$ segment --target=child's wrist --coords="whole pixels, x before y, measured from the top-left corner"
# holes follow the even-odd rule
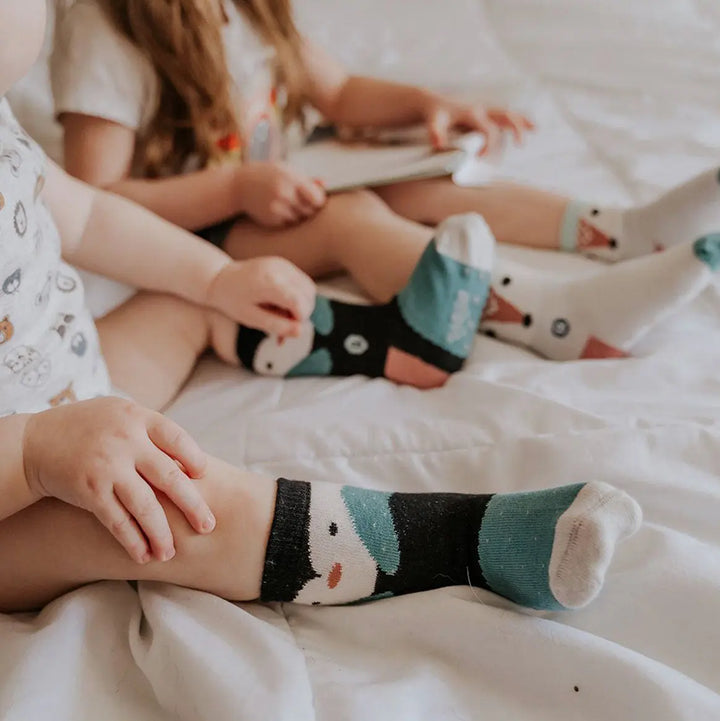
[[[38,475],[35,466],[32,449],[37,445],[32,438],[37,426],[36,422],[41,414],[37,414],[20,414],[13,416],[12,429],[7,429],[12,436],[18,440],[21,451],[20,458],[21,469],[18,469],[23,481],[17,488],[17,496],[16,505],[21,508],[31,505],[40,500],[44,495],[36,480]]]
[[[248,208],[245,201],[247,196],[247,188],[250,173],[247,164],[243,163],[233,166],[233,177],[230,186],[233,197],[233,201],[237,214],[244,214],[248,212]]]
[[[207,291],[205,301],[205,305],[218,311],[222,311],[223,305],[223,290],[221,284],[224,271],[232,264],[239,265],[241,261],[233,261],[229,256],[227,262],[217,271],[207,287]]]

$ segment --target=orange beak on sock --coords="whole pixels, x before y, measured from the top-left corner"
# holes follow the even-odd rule
[[[581,250],[589,248],[605,247],[610,248],[615,247],[615,241],[598,229],[584,219],[580,218],[578,232],[578,248]]]
[[[602,341],[594,336],[590,336],[587,341],[583,349],[580,359],[593,359],[616,358],[621,358],[630,357],[629,354]]]
[[[490,321],[506,323],[516,323],[525,325],[529,325],[528,321],[529,315],[523,313],[516,307],[499,295],[495,290],[491,288],[487,303],[481,321],[486,322]]]

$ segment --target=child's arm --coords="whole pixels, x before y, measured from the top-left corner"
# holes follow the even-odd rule
[[[0,520],[8,517],[37,501],[39,497],[31,490],[25,475],[23,459],[23,442],[26,426],[30,416],[17,414],[0,419],[0,452],[4,461],[0,466]]]
[[[145,563],[153,556],[158,560],[167,560],[174,555],[173,537],[163,508],[155,493],[160,491],[182,512],[194,530],[200,533],[210,533],[215,525],[214,517],[192,479],[204,477],[206,456],[189,435],[173,422],[160,414],[142,408],[134,403],[116,398],[102,398],[61,407],[32,415],[16,415],[0,419],[0,450],[3,460],[0,470],[0,521],[46,497],[53,497],[93,513],[107,528],[135,561]]]
[[[440,148],[447,146],[449,132],[454,129],[480,132],[486,136],[485,152],[492,151],[498,144],[502,131],[509,130],[520,143],[524,132],[534,127],[530,120],[519,114],[505,110],[458,102],[421,88],[365,77],[349,75],[341,65],[318,47],[306,42],[303,55],[308,81],[308,93],[310,101],[327,119],[338,125],[352,127],[393,127],[423,123],[427,124],[431,139],[434,145]]]
[[[315,285],[307,276],[289,262],[278,258],[264,258],[234,263],[224,252],[165,221],[126,199],[93,188],[72,178],[54,164],[50,164],[44,194],[61,234],[65,259],[80,267],[144,289],[176,295],[196,303],[215,308],[236,321],[278,335],[298,335],[301,321],[308,318],[314,307]],[[269,309],[273,307],[287,311],[287,318]]]
[[[70,174],[95,186],[113,191],[139,203],[174,224],[189,230],[197,230],[245,213],[262,226],[277,227],[298,222],[315,214],[325,201],[325,193],[318,184],[281,164],[271,163],[229,163],[178,176],[155,179],[135,179],[130,176],[136,141],[135,131],[111,121],[79,114],[67,113],[61,117],[64,129],[65,166]]]

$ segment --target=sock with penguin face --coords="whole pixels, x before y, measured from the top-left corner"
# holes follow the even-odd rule
[[[345,303],[319,296],[310,321],[304,324],[301,337],[280,339],[243,326],[239,328],[236,345],[238,357],[244,366],[262,375],[293,377],[313,375],[343,376],[359,374],[375,377],[385,377],[398,383],[424,388],[438,387],[463,366],[472,348],[479,319],[487,299],[494,256],[494,238],[484,220],[475,214],[450,217],[438,227],[434,238],[426,248],[405,288],[388,304],[371,306]]]
[[[624,492],[604,483],[594,482],[525,493],[475,495],[451,493],[390,493],[320,482],[311,483],[279,479],[277,487],[275,514],[267,547],[260,600],[320,605],[335,605],[399,595],[453,585],[469,585],[485,588],[527,607],[550,610],[584,607],[598,595],[617,543],[636,532],[642,515],[638,504]]]
[[[714,168],[700,174],[668,191],[649,204],[628,208],[609,208],[577,201],[569,202],[560,229],[559,247],[564,250],[611,262],[625,260],[665,250],[706,235],[720,232],[720,169]]]
[[[489,298],[481,320],[480,331],[499,339],[524,346],[547,358],[561,360],[616,358],[630,355],[632,347],[646,332],[680,307],[690,302],[710,284],[714,275],[720,268],[720,234],[712,234],[653,255],[634,259],[611,267],[603,267],[585,276],[563,279],[505,258],[497,258]]]

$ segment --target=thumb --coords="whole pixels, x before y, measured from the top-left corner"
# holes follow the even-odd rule
[[[449,132],[451,124],[451,118],[449,112],[443,108],[439,108],[432,111],[428,119],[427,123],[430,134],[432,144],[435,149],[443,149],[447,148],[449,139]]]

